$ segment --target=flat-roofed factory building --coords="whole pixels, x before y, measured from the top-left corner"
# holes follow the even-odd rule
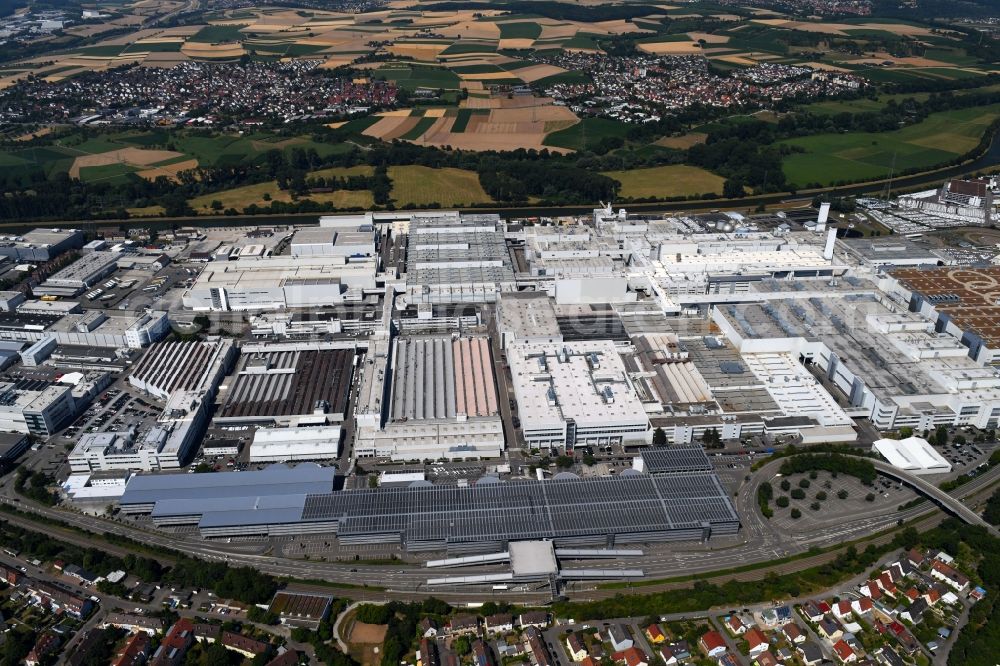
[[[383,428],[359,427],[355,450],[358,456],[376,456],[404,460],[483,458],[498,458],[505,447],[489,341],[484,337],[421,336],[397,338],[394,343],[391,394],[387,421]]]
[[[409,551],[446,551],[456,553],[499,552],[513,541],[551,539],[557,547],[592,546],[611,547],[622,544],[704,539],[737,534],[740,524],[727,492],[715,474],[706,472],[652,476],[629,470],[617,477],[577,477],[569,473],[548,481],[502,481],[490,476],[468,487],[438,486],[418,482],[410,486],[332,491],[334,469],[307,464],[292,468],[274,466],[258,472],[132,477],[120,502],[123,513],[149,514],[158,527],[196,525],[204,537],[225,538],[241,535],[333,534],[341,545],[399,544]]]
[[[511,369],[514,390],[525,440],[532,446],[554,446],[570,448],[579,445],[646,444],[651,436],[649,420],[613,343],[608,341],[582,341],[555,344],[539,343],[516,343],[509,346],[506,353]]]

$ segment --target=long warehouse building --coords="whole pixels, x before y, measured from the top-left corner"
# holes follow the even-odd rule
[[[419,481],[410,486],[318,492],[316,487],[326,485],[327,477],[315,478],[328,468],[307,465],[289,470],[283,467],[240,473],[239,484],[225,482],[236,474],[182,475],[171,477],[133,477],[120,501],[125,513],[149,513],[158,526],[197,525],[203,537],[222,538],[245,535],[335,534],[342,545],[400,544],[409,551],[492,552],[503,550],[509,542],[530,539],[552,539],[557,546],[593,545],[611,547],[620,544],[704,539],[736,534],[740,526],[738,517],[716,474],[700,473],[649,476],[630,469],[618,477],[580,478],[567,473],[545,482],[527,481],[502,482],[489,476],[468,487],[438,486]]]

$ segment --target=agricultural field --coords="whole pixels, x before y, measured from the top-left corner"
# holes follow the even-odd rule
[[[700,168],[682,165],[668,165],[659,167],[606,172],[602,174],[620,182],[622,186],[618,193],[621,197],[634,199],[649,198],[660,198],[697,195],[714,193],[718,194],[722,192],[724,178]]]
[[[387,141],[399,139],[426,146],[447,147],[466,150],[509,150],[520,148],[540,150],[544,148],[564,153],[572,147],[550,146],[546,138],[579,122],[577,116],[566,107],[552,104],[552,100],[528,95],[512,96],[501,95],[471,96],[461,102],[460,108],[404,109],[382,113],[377,121],[363,130],[364,135]]]
[[[560,148],[570,150],[580,150],[591,149],[605,139],[625,137],[628,131],[628,125],[617,121],[600,118],[586,118],[579,123],[571,127],[554,132],[545,138],[545,145],[551,148]]]
[[[872,179],[888,176],[894,165],[896,174],[904,170],[931,168],[968,152],[978,145],[985,130],[1000,114],[1000,104],[932,114],[926,120],[893,132],[873,133],[853,132],[841,134],[822,134],[786,140],[783,144],[803,150],[784,158],[784,168],[788,181],[802,187],[812,183],[828,185],[841,181]]]
[[[71,134],[50,146],[21,148],[0,152],[0,176],[24,171],[42,170],[48,178],[61,172],[88,182],[115,176],[115,182],[120,182],[131,172],[150,181],[162,176],[175,181],[180,171],[198,168],[234,165],[262,160],[269,150],[278,150],[287,154],[295,148],[312,149],[322,156],[350,151],[350,145],[317,142],[308,137],[281,137],[266,133],[240,134],[151,130],[114,133],[84,140],[79,134]]]
[[[391,195],[397,208],[408,206],[424,206],[435,203],[445,207],[452,207],[482,203],[492,203],[493,201],[481,186],[477,173],[461,169],[449,168],[436,169],[417,165],[409,166],[390,166],[387,172],[393,185]]]

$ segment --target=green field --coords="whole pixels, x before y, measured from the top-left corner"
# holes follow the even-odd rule
[[[612,120],[600,118],[585,118],[580,122],[568,128],[551,133],[545,138],[544,145],[577,150],[592,148],[606,138],[613,137],[625,137],[629,129],[626,124]]]
[[[452,71],[439,67],[406,66],[392,65],[375,70],[375,76],[383,76],[387,79],[395,82],[400,86],[408,90],[413,90],[420,87],[436,89],[440,88],[449,89],[460,89],[461,79]]]
[[[873,100],[866,98],[854,100],[827,100],[806,105],[802,110],[821,115],[835,115],[839,113],[863,113],[881,110],[886,104],[879,100]]]
[[[510,23],[500,23],[500,35],[501,39],[537,39],[541,34],[542,28],[538,23],[530,22],[510,22]]]
[[[135,173],[138,169],[130,165],[119,163],[105,165],[88,167],[82,167],[80,170],[80,181],[88,183],[102,182],[112,184],[125,182],[128,178],[129,174]]]
[[[390,166],[387,173],[393,184],[391,194],[397,208],[409,205],[420,206],[436,203],[446,207],[484,203],[489,203],[493,201],[482,188],[477,173],[473,171],[451,168],[436,169],[423,166],[413,165],[409,166]]]
[[[241,30],[246,25],[210,25],[203,28],[190,38],[190,41],[204,43],[242,42],[245,37]]]
[[[888,175],[895,161],[895,173],[910,169],[926,169],[949,161],[975,148],[989,124],[1000,116],[1000,104],[932,114],[924,121],[897,131],[878,133],[865,133],[823,134],[787,140],[783,144],[805,150],[788,156],[784,161],[784,171],[789,182],[801,187],[814,183],[829,185],[837,182],[880,178]]]
[[[462,108],[464,109],[459,109],[455,120],[452,127],[451,131],[455,133],[464,133],[473,115],[489,115],[489,109],[472,109]]]
[[[681,165],[669,165],[658,167],[620,171],[603,172],[605,175],[619,181],[622,185],[619,196],[636,199],[645,198],[660,198],[717,193],[721,193],[724,178],[700,168]]]
[[[458,41],[447,47],[441,54],[444,55],[455,55],[479,53],[495,53],[497,49],[497,42],[486,42],[478,41],[474,42],[466,41]]]

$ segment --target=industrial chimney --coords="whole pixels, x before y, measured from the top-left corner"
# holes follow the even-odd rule
[[[832,261],[834,257],[834,249],[837,232],[837,228],[830,228],[828,231],[827,238],[823,254],[824,259],[828,261]],[[828,207],[828,203],[823,205]],[[821,218],[823,214],[821,211]]]

